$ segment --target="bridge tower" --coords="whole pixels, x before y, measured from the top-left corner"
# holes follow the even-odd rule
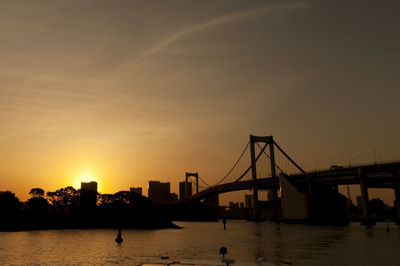
[[[253,197],[254,217],[255,219],[259,218],[258,203],[258,189],[256,181],[257,177],[256,161],[255,150],[255,144],[260,142],[266,144],[263,150],[269,145],[269,155],[271,170],[271,177],[274,178],[276,177],[276,168],[274,150],[274,142],[272,136],[256,136],[250,135],[250,151],[251,161],[252,179],[254,183],[253,186]],[[278,200],[277,199],[277,188],[273,188],[273,193],[274,201]]]
[[[189,196],[188,193],[188,178],[190,177],[194,177],[195,179],[196,189],[196,193],[199,193],[199,179],[198,172],[194,173],[192,173],[186,172],[185,179],[185,200],[187,200]]]

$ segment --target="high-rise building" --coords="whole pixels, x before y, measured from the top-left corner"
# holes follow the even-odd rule
[[[81,192],[80,203],[83,208],[95,208],[97,203],[97,182],[91,181],[93,182],[81,182]]]
[[[185,186],[185,182],[180,182],[179,185],[179,198],[181,201],[185,200],[186,196]],[[190,197],[192,194],[192,184],[193,183],[189,182],[187,184],[187,197]]]
[[[163,183],[159,181],[149,181],[148,196],[155,204],[164,204],[169,203],[170,197],[170,182],[167,182]]]
[[[245,208],[253,208],[253,195],[249,194],[245,194]]]
[[[175,193],[170,193],[170,196],[169,203],[177,203],[178,201],[178,195]]]
[[[142,188],[140,187],[134,188],[136,187],[131,187],[130,190],[131,193],[136,193],[134,194],[142,195]]]

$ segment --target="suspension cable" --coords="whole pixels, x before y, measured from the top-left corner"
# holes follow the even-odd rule
[[[270,159],[271,159],[269,155],[264,151],[266,146],[266,144],[263,149],[260,153],[260,154],[263,153]],[[276,162],[275,165],[282,173],[286,174],[279,166]],[[257,142],[256,144],[261,148],[261,147]]]
[[[287,155],[279,145],[274,141],[273,142],[274,144],[282,153],[294,166],[304,174],[305,174],[307,173],[288,156],[290,155]]]
[[[233,166],[223,178],[218,182],[217,182],[214,186],[219,184],[226,179],[229,175],[234,169],[238,163],[241,159],[248,147],[250,143],[250,140],[246,145],[243,151],[238,159]]]
[[[249,172],[252,167],[251,164],[246,170],[239,178],[234,181],[234,183],[239,181],[242,178]],[[266,145],[262,148],[260,152],[255,159],[255,162],[257,162],[260,157],[264,151],[268,144],[264,144]],[[259,147],[261,148],[260,145]],[[258,143],[257,144],[258,146]]]
[[[211,187],[208,183],[203,180],[200,176],[198,176],[199,180],[203,182],[206,186]]]
[[[193,190],[193,184],[197,184],[196,183],[193,176],[189,176],[189,178],[188,176],[189,180],[192,184],[192,192]],[[199,188],[208,188],[199,184],[199,186],[198,184]]]

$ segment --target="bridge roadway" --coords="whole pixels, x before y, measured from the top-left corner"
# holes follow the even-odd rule
[[[296,182],[297,183],[307,183],[335,185],[359,184],[362,179],[369,188],[393,188],[400,185],[400,162],[392,162],[390,163],[373,164],[348,167],[336,167],[332,169],[313,172],[309,172],[304,174],[289,175],[288,179]],[[260,189],[271,189],[274,187],[279,186],[279,178],[266,177],[257,179],[255,183],[251,180],[241,181],[223,184],[211,187],[193,195],[188,200],[200,200],[218,194],[242,190],[249,190],[255,185]]]

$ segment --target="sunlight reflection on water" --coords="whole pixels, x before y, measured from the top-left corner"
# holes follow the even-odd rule
[[[123,230],[124,243],[117,245],[114,240],[118,231],[109,229],[99,230],[61,230],[14,232],[0,232],[0,264],[129,264],[134,265],[141,262],[158,261],[163,254],[174,260],[196,260],[205,259],[219,263],[219,248],[225,245],[228,249],[228,257],[233,258],[238,262],[234,265],[244,265],[248,262],[255,262],[258,257],[262,256],[268,258],[272,262],[277,263],[287,260],[293,261],[293,265],[377,265],[382,263],[384,258],[385,265],[399,265],[397,259],[400,246],[400,228],[391,223],[391,233],[386,233],[386,224],[379,224],[371,229],[354,223],[345,227],[326,227],[286,224],[281,224],[281,230],[277,232],[275,224],[269,223],[256,223],[240,221],[228,221],[227,230],[223,230],[222,223],[177,222],[177,224],[183,226],[182,230],[171,229],[161,230]]]

